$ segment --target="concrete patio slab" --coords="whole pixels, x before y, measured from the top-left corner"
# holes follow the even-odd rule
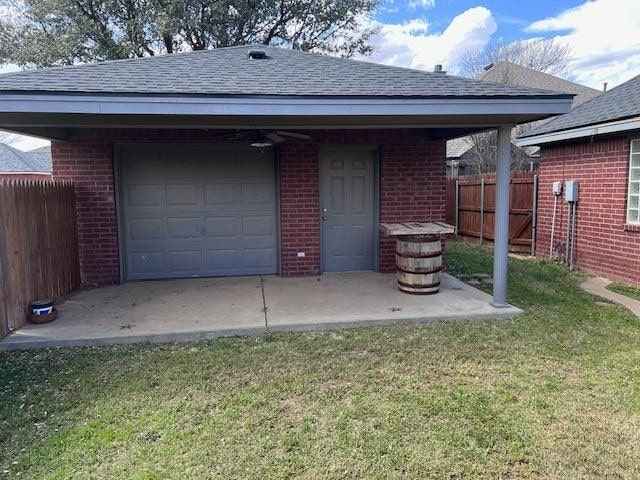
[[[522,312],[515,307],[495,308],[490,305],[490,296],[445,274],[440,293],[436,295],[422,296],[404,294],[396,288],[395,275],[370,272],[324,274],[318,277],[286,278],[272,276],[219,278],[137,282],[79,292],[58,307],[58,319],[51,323],[42,325],[28,324],[0,342],[0,350],[6,350],[133,343],[160,343],[199,340],[238,335],[258,335],[271,330],[312,330],[416,322],[435,322],[503,318],[511,317]]]
[[[206,338],[203,333],[214,332],[214,336],[244,334],[248,332],[260,333],[265,331],[265,317],[260,276],[248,277],[239,277],[133,282],[115,286],[80,291],[58,306],[58,318],[53,322],[41,325],[27,324],[0,342],[0,349],[21,349],[69,346],[84,346],[129,343],[187,341]]]
[[[449,275],[443,275],[440,293],[433,295],[412,295],[401,292],[397,287],[395,275],[366,272],[327,273],[319,277],[298,278],[294,283],[289,278],[274,277],[264,277],[264,289],[270,330],[318,329],[354,326],[406,323],[432,323],[448,321],[473,320],[511,317],[523,312],[515,307],[495,308],[490,304],[491,296]]]

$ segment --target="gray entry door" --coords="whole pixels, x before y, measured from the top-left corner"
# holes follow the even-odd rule
[[[125,279],[130,280],[210,276],[226,276],[277,273],[278,258],[277,247],[276,180],[273,153],[271,149],[259,149],[241,146],[183,145],[157,145],[145,144],[123,148],[119,165],[121,209],[120,208]]]
[[[321,156],[320,175],[322,230],[322,255],[323,271],[350,271],[375,269],[375,247],[374,168],[374,157],[371,149],[346,147],[342,148],[337,147],[323,150]]]

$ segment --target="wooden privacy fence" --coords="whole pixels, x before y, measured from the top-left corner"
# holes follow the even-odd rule
[[[63,181],[9,180],[0,180],[0,339],[10,331],[25,324],[30,302],[42,298],[50,298],[58,301],[80,287],[80,278],[74,186],[71,182]]]
[[[494,234],[495,208],[495,173],[475,176],[463,176],[456,179],[449,179],[447,185],[447,221],[457,227],[458,236],[468,239],[472,239],[480,243],[493,242]],[[535,238],[537,207],[537,192],[538,178],[535,172],[515,173],[511,173],[510,188],[509,249],[514,252],[528,252],[535,253]]]

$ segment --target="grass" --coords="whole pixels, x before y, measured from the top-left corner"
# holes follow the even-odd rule
[[[606,288],[612,291],[635,299],[640,300],[640,287],[638,287],[621,283],[614,282],[609,284]]]
[[[513,321],[373,328],[317,333],[283,333],[194,344],[54,350],[0,355],[0,475],[7,478],[70,479],[338,478],[640,478],[640,321],[621,307],[597,305],[596,298],[578,289],[579,277],[547,262],[510,260],[510,300],[527,311]],[[478,247],[452,243],[446,252],[450,271],[466,279],[491,270],[490,253]]]

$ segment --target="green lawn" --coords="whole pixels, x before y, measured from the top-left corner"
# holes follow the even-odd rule
[[[581,278],[547,262],[510,260],[510,299],[527,313],[513,321],[355,329],[342,332],[279,334],[183,345],[76,349],[0,355],[0,477],[38,479],[90,479],[323,478],[640,478],[640,321],[621,307],[594,303],[597,299],[576,287]],[[466,279],[491,270],[491,258],[487,250],[453,243],[446,253],[450,271]]]
[[[612,291],[635,299],[640,300],[640,288],[633,286],[621,283],[614,282],[608,285],[607,288]]]

